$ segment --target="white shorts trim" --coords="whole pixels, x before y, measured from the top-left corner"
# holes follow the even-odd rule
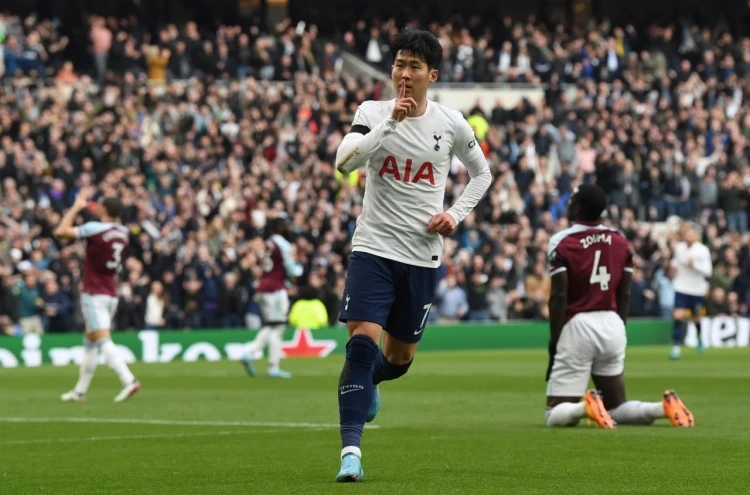
[[[88,333],[100,330],[112,330],[112,326],[118,303],[118,298],[107,295],[82,293],[80,298],[81,300],[81,309],[84,320],[86,332]]]
[[[557,344],[554,360],[547,387],[547,396],[564,397],[582,397],[586,391],[591,375],[604,376],[616,376],[623,373],[627,339],[624,323],[617,313],[610,311],[579,313],[566,323]]]
[[[290,303],[287,291],[283,289],[278,291],[270,293],[258,293],[256,299],[260,308],[263,323],[283,323],[287,321],[290,307]]]

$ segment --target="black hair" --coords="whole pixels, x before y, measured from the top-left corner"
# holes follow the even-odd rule
[[[607,208],[608,200],[606,193],[598,186],[591,184],[581,184],[577,189],[570,201],[578,206],[577,216],[576,220],[589,221],[596,221],[600,219],[605,209]]]
[[[267,237],[269,237],[276,234],[286,238],[288,233],[288,221],[285,215],[280,216],[271,218],[268,219],[265,231]]]
[[[115,197],[108,197],[103,200],[102,205],[110,218],[118,219],[121,217],[122,207],[122,203],[119,198]]]
[[[426,63],[430,69],[438,69],[442,61],[443,48],[437,38],[430,31],[405,28],[393,37],[390,44],[390,48],[391,54],[394,59],[400,51],[408,52]]]

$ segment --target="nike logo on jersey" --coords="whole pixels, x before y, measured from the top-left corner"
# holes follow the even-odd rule
[[[347,293],[346,297],[345,311],[348,311],[349,301],[350,301],[350,297]]]
[[[424,327],[420,329],[415,331],[414,334],[414,335],[418,335],[422,333],[424,329]]]

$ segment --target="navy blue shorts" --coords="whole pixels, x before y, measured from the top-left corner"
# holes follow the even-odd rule
[[[702,316],[704,307],[704,297],[684,294],[679,292],[675,292],[675,296],[674,309],[686,309],[690,311],[691,316]]]
[[[339,321],[357,320],[377,323],[387,330],[389,334],[399,340],[410,343],[420,342],[432,304],[438,279],[438,268],[428,268],[411,265],[387,259],[367,253],[353,252],[350,257],[345,288],[342,301]]]

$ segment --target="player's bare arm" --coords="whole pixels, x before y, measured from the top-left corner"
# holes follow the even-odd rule
[[[558,341],[563,328],[567,307],[568,279],[567,271],[563,270],[555,274],[551,278],[551,289],[549,303],[548,303],[550,327],[550,347],[552,353]]]
[[[359,122],[359,115],[356,116],[350,132],[344,137],[337,151],[336,160],[336,169],[343,174],[347,174],[366,164],[368,159],[382,146],[386,137],[395,131],[398,123],[402,121],[409,115],[416,111],[418,107],[416,101],[410,97],[406,97],[406,83],[402,82],[399,93],[390,116],[372,129]]]
[[[84,188],[79,193],[76,198],[74,203],[68,211],[63,216],[60,223],[54,232],[55,237],[62,239],[75,239],[76,237],[74,223],[78,214],[86,208],[93,192],[90,188]]]
[[[616,300],[617,298],[617,311],[624,324],[627,323],[628,314],[629,314],[631,294],[632,272],[627,270],[622,273],[622,277],[619,285],[617,289]]]

